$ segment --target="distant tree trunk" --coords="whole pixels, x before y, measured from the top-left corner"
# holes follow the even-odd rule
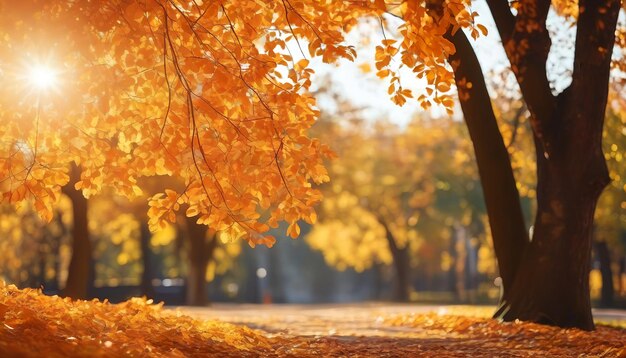
[[[72,252],[68,270],[68,275],[65,287],[62,291],[62,296],[78,299],[87,299],[89,289],[93,279],[92,250],[88,226],[88,201],[83,195],[81,191],[76,190],[74,186],[80,179],[80,168],[74,164],[72,164],[69,183],[63,187],[63,191],[70,199],[72,203],[73,220],[72,237]]]
[[[530,112],[537,157],[537,210],[533,237],[528,241],[523,226],[523,219],[507,153],[498,130],[481,69],[475,54],[465,35],[460,30],[450,37],[458,50],[450,58],[455,73],[461,104],[475,149],[494,241],[494,245],[504,286],[503,296],[496,316],[508,321],[519,319],[567,327],[576,327],[588,330],[594,329],[589,294],[589,271],[594,210],[599,196],[609,179],[601,145],[602,131],[608,92],[610,60],[615,38],[614,32],[621,1],[614,0],[603,2],[592,0],[578,2],[582,10],[578,18],[572,85],[556,97],[551,92],[545,69],[550,43],[545,24],[550,2],[524,2],[516,17],[511,12],[507,1],[493,0],[488,3]],[[517,20],[536,26],[534,31],[518,31]],[[524,41],[530,47],[522,54],[515,45]],[[492,195],[501,190],[500,197]]]
[[[46,250],[40,249],[39,251],[38,264],[39,268],[38,269],[37,282],[38,280],[37,287],[44,287],[46,278],[46,277],[47,255],[45,251]],[[40,243],[40,245],[45,245],[42,243]]]
[[[472,304],[476,303],[477,298],[478,284],[478,253],[480,246],[479,242],[474,243],[473,240],[468,240],[467,245],[466,273],[465,282],[465,286],[467,290],[468,294],[468,302]]]
[[[394,300],[401,302],[409,301],[410,285],[410,263],[409,248],[408,244],[402,248],[398,247],[397,242],[393,234],[387,225],[385,219],[379,217],[378,220],[385,229],[386,237],[393,260],[393,265],[395,272],[396,283],[394,293]]]
[[[143,268],[141,277],[140,286],[141,294],[149,299],[153,299],[155,295],[152,281],[154,277],[152,264],[151,260],[152,252],[150,248],[150,240],[152,235],[148,227],[146,220],[144,220],[141,225],[140,230],[140,243],[142,258],[142,268]]]
[[[451,268],[455,273],[454,291],[457,301],[464,302],[467,300],[467,294],[465,282],[466,271],[467,249],[466,243],[467,239],[466,234],[467,236],[466,230],[458,223],[454,223],[453,230],[452,240],[455,247],[455,258],[453,261],[453,265]]]
[[[381,300],[383,296],[383,288],[382,290],[383,282],[383,275],[382,271],[381,264],[377,263],[375,263],[372,268],[374,272],[375,280],[374,279],[375,291],[375,299],[377,300]]]
[[[453,232],[450,238],[449,247],[448,249],[452,264],[448,267],[448,289],[453,295],[455,302],[459,302],[460,298],[459,294],[457,290],[457,284],[458,278],[454,263],[458,260],[458,255],[457,251],[456,238]]]
[[[600,264],[600,269],[602,280],[601,297],[600,304],[604,307],[611,307],[613,304],[614,291],[613,280],[613,275],[611,265],[610,253],[606,241],[594,241],[594,248]]]
[[[617,275],[617,288],[619,292],[620,296],[626,294],[626,287],[624,287],[624,276],[626,276],[626,256],[622,256],[621,260],[619,260],[619,267]]]
[[[408,247],[405,246],[404,248],[398,248],[393,255],[394,257],[394,266],[396,274],[396,279],[397,279],[395,291],[395,300],[401,302],[405,302],[409,301],[410,295],[410,271],[409,258]]]
[[[34,288],[38,288],[40,285],[38,267],[36,264],[39,260],[34,260],[24,272],[26,273],[25,277],[26,277],[25,281],[20,285],[26,286],[24,287]]]
[[[186,218],[187,228],[187,234],[189,242],[188,251],[189,265],[187,281],[187,304],[195,306],[205,306],[210,302],[207,293],[206,273],[208,264],[213,257],[214,250],[217,246],[217,235],[214,233],[208,236],[209,230],[207,226],[197,224],[195,218]]]
[[[56,214],[57,218],[57,221],[61,231],[58,236],[54,237],[51,251],[54,256],[53,262],[54,272],[54,291],[58,291],[61,286],[61,253],[62,239],[68,234],[67,227],[63,224],[62,217],[61,219],[62,214],[60,210],[57,210]]]

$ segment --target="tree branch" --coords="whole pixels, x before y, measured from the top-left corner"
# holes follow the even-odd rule
[[[495,22],[502,41],[503,43],[507,43],[511,36],[515,27],[515,23],[516,19],[510,10],[509,4],[508,0],[487,0],[487,2]]]
[[[515,114],[513,120],[513,128],[510,140],[506,147],[511,148],[514,144],[516,140],[519,126],[521,122],[522,115],[526,112],[526,106],[522,104],[518,109]]]
[[[602,86],[608,90],[608,77],[610,69],[611,57],[615,42],[615,32],[618,16],[620,9],[620,0],[614,0],[603,1],[595,0],[581,0],[579,5],[580,11],[577,29],[575,49],[574,67],[572,78],[572,83],[583,85],[590,85],[597,80],[597,76],[588,76],[587,73],[593,73],[601,76],[603,82]]]
[[[551,150],[551,142],[555,133],[550,133],[549,124],[552,120],[556,104],[556,98],[552,93],[547,75],[546,66],[547,59],[551,45],[551,41],[546,26],[546,20],[550,5],[550,0],[532,0],[522,1],[517,16],[513,16],[506,0],[487,0],[505,50],[531,116],[530,122],[535,135],[545,149],[548,154]]]
[[[583,165],[588,169],[584,174],[589,176],[589,186],[601,191],[609,181],[608,172],[602,151],[602,135],[608,92],[612,52],[615,45],[615,32],[620,6],[620,0],[580,0],[577,28],[572,82],[568,90],[568,94],[563,105],[564,118],[571,118],[569,123],[560,125],[563,129],[561,136],[565,142],[563,146],[563,153],[576,153],[579,158],[593,149],[593,157],[587,162],[580,162],[575,164]],[[583,133],[588,135],[579,135]]]

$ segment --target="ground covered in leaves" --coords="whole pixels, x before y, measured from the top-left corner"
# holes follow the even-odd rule
[[[363,357],[428,356],[450,357],[457,356],[596,356],[625,357],[626,330],[601,326],[594,332],[585,332],[573,329],[567,330],[527,323],[504,323],[482,317],[482,313],[462,316],[453,310],[421,314],[402,314],[377,309],[309,311],[249,310],[242,314],[233,309],[231,315],[220,313],[220,317],[233,323],[216,320],[211,310],[188,312],[203,319],[191,318],[180,311],[168,310],[140,299],[135,299],[116,305],[94,301],[79,301],[45,296],[36,290],[20,290],[14,287],[0,284],[0,356],[49,357],[85,356],[160,356],[175,357],[214,356],[221,357],[276,356],[287,357],[340,356]]]

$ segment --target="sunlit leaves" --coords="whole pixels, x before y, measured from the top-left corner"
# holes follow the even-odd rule
[[[197,355],[199,351],[204,355],[222,356],[239,355],[243,352],[254,352],[258,354],[270,354],[271,346],[268,338],[248,328],[215,321],[199,321],[183,315],[163,310],[161,305],[152,305],[152,300],[134,298],[118,305],[94,301],[79,301],[47,296],[36,290],[19,290],[14,286],[8,286],[0,281],[0,315],[3,325],[0,335],[0,351],[9,356],[30,356],[35,352],[52,357],[89,355],[97,357],[114,356],[141,356],[147,353],[158,356],[183,357]]]
[[[487,34],[487,29],[476,21],[478,14],[469,10],[469,1],[455,1],[438,4],[426,2],[407,2],[391,3],[384,7],[396,17],[400,18],[404,21],[395,29],[389,29],[389,35],[397,38],[385,38],[380,45],[376,47],[375,61],[378,77],[389,79],[388,91],[393,101],[399,105],[403,105],[409,99],[414,97],[413,92],[417,92],[415,97],[422,108],[427,109],[434,105],[440,106],[451,113],[454,103],[450,91],[454,83],[452,73],[447,61],[448,56],[455,53],[454,45],[443,36],[449,31],[456,31],[462,28],[467,28],[473,38]],[[402,68],[410,70],[418,78],[426,80],[426,87],[417,89],[404,88],[400,81]],[[380,24],[384,32],[388,27],[386,18],[380,17]],[[376,6],[381,7],[380,1]]]
[[[500,355],[502,351],[514,352],[519,349],[524,351],[520,355],[529,354],[529,350],[535,350],[536,354],[553,356],[594,355],[602,355],[619,356],[623,354],[624,350],[622,342],[624,331],[618,328],[600,327],[595,331],[591,332],[575,329],[567,329],[517,320],[513,322],[501,322],[497,320],[486,318],[491,312],[463,307],[457,308],[442,308],[438,313],[401,315],[388,318],[386,322],[393,325],[437,331],[443,333],[447,337],[453,335],[469,343],[457,352],[446,350],[447,354],[461,355],[479,353],[486,355]],[[446,345],[447,350],[451,345]],[[484,343],[489,340],[489,344]]]
[[[265,232],[282,220],[289,222],[289,236],[298,236],[298,220],[315,222],[315,212],[310,209],[322,196],[312,185],[330,180],[322,162],[331,153],[307,132],[318,116],[314,98],[308,92],[311,82],[310,57],[319,57],[325,62],[356,58],[356,49],[343,36],[365,16],[380,17],[384,11],[394,11],[405,20],[398,31],[399,39],[384,39],[375,57],[378,76],[388,78],[390,98],[400,106],[415,97],[426,109],[434,103],[452,109],[450,94],[452,78],[446,58],[455,48],[442,36],[449,28],[476,27],[467,1],[448,1],[441,12],[421,2],[333,2],[293,0],[277,1],[221,2],[111,1],[104,4],[57,1],[3,7],[0,37],[2,42],[0,74],[8,78],[1,97],[0,191],[5,201],[15,203],[34,198],[36,209],[48,220],[61,186],[66,184],[69,163],[74,162],[82,167],[82,175],[76,187],[89,197],[108,187],[131,199],[143,194],[137,178],[165,174],[179,177],[186,188],[153,196],[150,202],[150,228],[163,228],[180,210],[219,231],[247,239],[251,245],[274,242]],[[23,58],[41,54],[57,69],[62,88],[45,96],[23,90],[23,83],[13,80]],[[403,87],[398,74],[399,67],[406,67],[428,80],[426,91]],[[259,210],[268,210],[269,215],[259,216]]]

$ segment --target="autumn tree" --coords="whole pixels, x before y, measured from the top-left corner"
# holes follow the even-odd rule
[[[284,16],[274,20],[271,14],[286,12],[278,3],[257,4],[207,3],[201,6],[154,1],[144,3],[113,1],[103,5],[59,2],[30,2],[18,5],[2,2],[2,77],[13,85],[4,87],[1,106],[2,124],[1,174],[3,199],[13,203],[32,198],[37,208],[47,219],[62,187],[69,181],[68,170],[72,162],[81,168],[80,180],[73,186],[87,196],[100,192],[103,186],[112,187],[120,194],[132,197],[141,193],[136,179],[143,176],[176,174],[186,184],[181,192],[170,190],[151,199],[151,225],[153,229],[175,219],[174,211],[186,203],[188,216],[199,215],[199,222],[238,238],[244,237],[252,244],[272,244],[274,239],[263,234],[280,219],[290,221],[290,231],[297,232],[297,219],[310,219],[313,212],[310,206],[319,200],[319,192],[311,187],[311,182],[322,182],[328,178],[320,161],[326,152],[319,142],[306,136],[306,130],[315,121],[314,99],[304,91],[310,83],[306,61],[296,63],[284,48],[284,34],[291,22]],[[341,18],[329,22],[316,20],[316,26],[302,29],[302,36],[314,36],[320,30],[320,40],[310,48],[312,55],[324,55],[329,61],[341,56],[354,57],[354,50],[339,43],[338,29],[357,20],[347,6]],[[271,215],[260,221],[257,208],[272,206]],[[324,10],[321,5],[311,10],[311,16]],[[282,67],[292,70],[288,76],[283,76]]]
[[[418,239],[415,231],[410,229],[411,218],[416,214],[409,208],[409,197],[413,192],[417,196],[415,206],[426,206],[431,198],[429,190],[424,190],[421,172],[413,174],[413,167],[401,161],[404,157],[409,162],[414,156],[397,156],[397,136],[392,125],[380,123],[369,134],[362,122],[353,121],[353,123],[334,124],[335,128],[326,128],[322,129],[334,144],[334,148],[341,159],[331,163],[331,174],[334,178],[333,183],[327,186],[326,199],[322,207],[322,221],[314,227],[308,239],[312,246],[323,251],[328,262],[340,267],[345,266],[353,267],[360,271],[371,266],[375,262],[391,264],[394,270],[395,286],[394,299],[404,301],[408,300],[410,284],[410,249]],[[428,181],[425,186],[433,187]]]
[[[602,2],[594,1],[566,2],[534,1],[510,2],[494,0],[487,2],[494,20],[513,73],[521,91],[523,101],[530,114],[529,120],[536,154],[537,176],[537,207],[532,236],[528,235],[509,154],[500,131],[481,67],[466,33],[444,25],[438,28],[449,41],[448,53],[463,114],[473,142],[484,192],[495,249],[504,286],[504,294],[496,316],[506,320],[522,319],[562,326],[593,329],[588,279],[594,211],[600,194],[609,181],[602,145],[602,134],[614,47],[624,45],[624,25],[616,23],[623,4],[619,1]],[[387,13],[402,20],[397,31],[400,40],[385,40],[384,45],[377,48],[376,59],[380,77],[391,79],[390,92],[398,94],[399,72],[390,65],[394,59],[411,68],[431,86],[427,93],[447,92],[450,88],[439,80],[447,76],[447,72],[422,71],[425,66],[414,63],[415,49],[412,30],[416,20],[440,24],[448,18],[448,3],[435,1],[424,4],[386,4]],[[571,81],[560,94],[553,91],[548,77],[546,64],[551,46],[551,36],[547,27],[548,14],[551,8],[576,28]],[[476,29],[468,33],[475,38],[487,30],[478,24]],[[618,72],[624,63],[619,50],[614,61]],[[448,97],[442,96],[435,99],[434,103],[447,103]],[[422,102],[426,109],[432,102]]]
[[[215,232],[204,225],[198,224],[194,218],[185,218],[184,222],[179,223],[179,227],[186,242],[186,248],[188,261],[186,267],[186,285],[187,283],[186,301],[188,305],[200,306],[204,306],[210,303],[209,294],[207,290],[207,284],[215,279],[216,275],[223,274],[227,271],[232,268],[236,258],[241,252],[241,247],[239,243],[226,236],[224,233]]]
[[[151,298],[155,295],[152,281],[157,275],[156,269],[157,263],[152,250],[157,246],[164,246],[175,243],[178,253],[186,258],[181,262],[177,262],[179,275],[185,276],[187,290],[186,294],[187,304],[201,306],[209,303],[207,292],[207,283],[213,280],[216,274],[222,274],[231,267],[232,259],[238,255],[239,246],[235,244],[229,245],[233,240],[224,234],[220,234],[211,229],[206,225],[197,223],[198,217],[187,217],[183,215],[178,215],[176,223],[164,227],[168,230],[155,239],[149,229],[149,223],[147,198],[161,191],[174,189],[184,191],[184,187],[178,178],[163,175],[140,179],[139,184],[142,190],[142,195],[132,200],[113,195],[98,196],[97,198],[115,202],[116,212],[122,212],[118,219],[125,217],[130,219],[129,223],[136,227],[132,235],[128,235],[123,241],[117,240],[116,245],[124,244],[118,258],[118,264],[123,256],[123,265],[131,261],[141,261],[142,270],[140,282],[141,294]],[[111,239],[120,236],[115,234]]]
[[[181,267],[181,272],[185,272],[186,282],[186,303],[195,306],[204,306],[210,302],[207,292],[207,283],[213,280],[217,273],[224,273],[232,263],[232,259],[238,255],[238,245],[224,233],[219,233],[204,224],[198,223],[198,216],[188,217],[184,215],[178,215],[174,228],[175,235],[169,235],[170,240],[180,240],[181,251],[185,252],[186,258],[184,268]],[[140,198],[131,202],[132,211],[142,220],[141,234],[142,259],[144,263],[144,270],[142,276],[142,287],[151,285],[151,267],[149,263],[151,234],[148,228],[148,218],[145,198]],[[166,176],[146,178],[141,180],[142,191],[149,196],[169,188],[176,188],[180,191],[184,191],[179,180]]]
[[[450,119],[431,119],[417,118],[403,128],[383,120],[371,123],[359,119],[358,111],[354,114],[343,101],[338,100],[342,119],[326,116],[316,124],[315,130],[324,133],[338,157],[329,164],[332,182],[322,187],[325,199],[319,211],[320,219],[307,237],[307,241],[314,248],[321,251],[328,263],[341,269],[351,267],[359,271],[381,264],[392,266],[394,274],[394,299],[408,301],[414,275],[410,273],[420,262],[429,260],[424,254],[424,246],[435,248],[432,260],[439,271],[441,255],[452,247],[449,257],[458,257],[454,269],[459,271],[458,283],[463,281],[464,257],[461,252],[454,254],[456,246],[452,242],[469,240],[469,234],[461,238],[459,233],[481,217],[480,191],[468,136],[461,124]]]

